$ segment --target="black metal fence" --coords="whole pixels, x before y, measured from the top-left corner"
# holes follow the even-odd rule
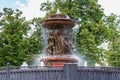
[[[26,67],[22,68],[18,67],[10,67],[10,66],[8,63],[6,69],[1,69],[0,72],[0,80],[120,80],[120,68],[103,67],[82,67],[78,66],[75,64],[66,64],[62,67],[39,67],[41,66],[35,67]]]

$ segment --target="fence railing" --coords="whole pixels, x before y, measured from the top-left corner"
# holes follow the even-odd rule
[[[120,68],[104,67],[82,67],[76,65],[78,64],[66,64],[62,67],[39,67],[41,66],[33,67],[23,67],[25,68],[17,67],[10,67],[10,65],[8,62],[6,69],[5,68],[0,70],[0,80],[120,80]]]

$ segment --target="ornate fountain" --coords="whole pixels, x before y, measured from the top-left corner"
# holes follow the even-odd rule
[[[66,63],[78,63],[78,59],[77,59],[71,55],[74,53],[72,53],[73,47],[71,39],[71,35],[70,35],[72,28],[76,25],[76,21],[72,19],[68,19],[70,18],[66,15],[62,14],[52,14],[54,15],[50,15],[49,17],[50,18],[42,21],[41,20],[41,24],[44,29],[48,30],[48,33],[46,34],[47,36],[47,46],[45,48],[45,52],[47,56],[39,60],[43,62],[45,66],[62,66]]]

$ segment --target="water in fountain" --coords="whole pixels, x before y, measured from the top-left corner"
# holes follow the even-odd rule
[[[87,61],[84,62],[84,63],[85,68],[86,67],[88,66]]]
[[[32,66],[44,66],[43,62],[40,62],[40,59],[46,56],[44,53],[45,52],[42,53],[37,55],[36,54],[32,63]]]
[[[56,14],[61,14],[60,10],[58,8]]]
[[[71,19],[70,18],[68,15],[63,15],[58,13],[59,12],[61,11],[57,10],[57,13],[58,14],[52,15],[51,15],[49,19],[45,20],[44,19],[41,23],[42,27],[43,25],[42,32],[43,46],[44,48],[42,52],[44,54],[38,55],[37,56],[34,61],[33,63],[34,63],[33,65],[37,66],[41,65],[42,67],[44,62],[44,65],[46,65],[46,62],[58,64],[62,64],[63,65],[65,63],[76,63],[82,65],[83,65],[83,61],[84,62],[82,58],[76,53],[78,53],[75,48],[75,45],[72,44],[76,44],[76,38],[75,36],[77,35],[72,35],[77,32],[73,32],[76,30],[76,21]],[[53,44],[53,43],[50,43],[51,39],[54,43],[54,47]],[[41,64],[42,61],[43,63]]]
[[[57,10],[57,14],[51,15],[50,15],[49,19],[41,21],[41,24],[46,31],[48,31],[47,34],[47,38],[45,38],[46,40],[44,41],[47,41],[47,46],[45,48],[45,52],[47,56],[39,60],[42,61],[43,61],[43,62],[47,67],[49,64],[53,66],[56,65],[62,66],[66,63],[78,63],[78,58],[75,58],[72,54],[73,47],[71,39],[72,29],[76,24],[76,21],[68,18],[68,15],[66,15],[58,14],[61,12]]]

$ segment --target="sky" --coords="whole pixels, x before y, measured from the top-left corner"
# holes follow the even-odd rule
[[[33,18],[34,17],[41,17],[45,16],[45,12],[40,11],[39,7],[40,9],[40,4],[47,1],[47,0],[0,0],[0,12],[2,12],[2,10],[5,6],[6,7],[14,9],[19,9],[23,12],[23,16],[25,16],[28,20]],[[119,5],[120,1],[120,0],[98,0],[98,2],[102,7],[103,8],[106,15],[109,15],[110,13],[114,13],[118,15],[120,15],[120,3]],[[50,1],[55,1],[53,0],[48,0]]]

